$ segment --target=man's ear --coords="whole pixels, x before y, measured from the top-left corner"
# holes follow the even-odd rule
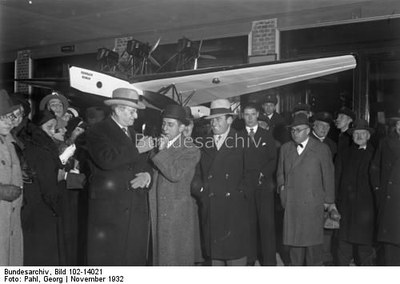
[[[186,126],[184,125],[186,124],[181,123],[183,124],[180,124],[178,129],[181,134],[184,130]]]
[[[231,116],[227,116],[227,122],[230,126],[233,122],[233,117]]]

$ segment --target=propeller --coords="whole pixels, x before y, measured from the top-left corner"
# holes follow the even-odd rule
[[[209,55],[202,55],[200,51],[201,51],[202,46],[203,42],[203,40],[201,40],[199,44],[199,45],[198,49],[197,54],[194,59],[194,65],[193,69],[196,70],[197,70],[198,64],[198,60],[199,58],[206,59],[210,59],[215,60],[216,58],[215,56]]]
[[[157,67],[161,67],[161,66],[154,57],[151,56],[151,54],[155,51],[159,44],[161,40],[161,36],[157,41],[151,48],[148,54],[148,58],[151,62],[153,64],[157,66]]]

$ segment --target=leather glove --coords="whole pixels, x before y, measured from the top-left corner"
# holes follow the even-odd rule
[[[7,185],[4,184],[0,184],[0,200],[4,200],[10,202],[11,202],[17,199],[22,193],[22,188],[18,187],[19,186],[11,185],[7,184]]]

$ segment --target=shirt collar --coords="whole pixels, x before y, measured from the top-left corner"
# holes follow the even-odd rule
[[[213,135],[214,139],[216,140],[218,136],[221,136],[221,139],[218,141],[224,141],[228,134],[230,130],[230,126],[227,131],[225,133],[221,134]]]
[[[314,136],[322,142],[323,142],[326,137],[321,137],[316,134],[314,130],[312,132]]]
[[[306,137],[308,138],[304,141],[298,144],[300,144],[304,147],[301,147],[304,149],[308,143],[309,139],[309,137]]]
[[[122,129],[125,129],[123,128],[128,129],[128,127],[124,126],[123,126],[118,122],[117,121],[112,115],[111,117],[116,124]]]
[[[361,149],[366,150],[367,149],[367,145],[362,145],[364,146],[359,146],[358,149]]]
[[[246,126],[246,129],[248,133],[250,133],[250,129],[252,128],[254,132],[255,133],[256,133],[258,128],[258,124],[252,127],[250,127]]]
[[[274,114],[274,113],[271,114],[266,116],[269,118],[270,120]]]
[[[181,136],[181,134],[178,135],[170,141],[168,141],[167,146],[168,149],[171,145],[173,145],[174,142],[178,140]]]

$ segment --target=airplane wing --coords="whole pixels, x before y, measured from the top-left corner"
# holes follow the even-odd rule
[[[216,99],[233,97],[264,90],[318,77],[336,73],[356,68],[356,59],[351,55],[333,57],[280,63],[280,62],[264,65],[241,67],[229,70],[216,71],[204,69],[199,73],[189,75],[187,71],[181,77],[178,71],[171,77],[132,83],[104,74],[86,69],[75,67],[70,67],[70,83],[72,87],[84,92],[110,97],[113,89],[120,87],[135,88],[141,95],[145,91],[157,92],[161,89],[173,85],[179,93],[183,101],[188,100],[188,106],[194,106],[209,102]]]

